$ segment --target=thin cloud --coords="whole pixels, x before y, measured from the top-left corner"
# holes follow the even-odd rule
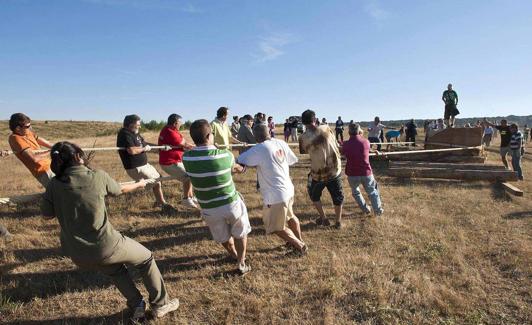
[[[369,0],[366,4],[364,8],[365,12],[373,19],[378,22],[381,22],[385,20],[390,16],[390,12],[382,8],[382,7],[378,1],[374,0]]]
[[[266,37],[261,37],[258,43],[258,52],[254,54],[257,62],[264,62],[274,60],[285,53],[283,48],[294,41],[294,39],[292,35],[288,33],[284,33],[280,34],[272,34]]]
[[[126,7],[138,9],[173,10],[194,14],[203,12],[202,10],[195,6],[191,3],[186,3],[180,2],[173,0],[80,0],[87,3],[99,5],[118,7]]]

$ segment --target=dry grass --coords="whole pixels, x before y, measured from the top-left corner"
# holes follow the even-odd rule
[[[261,199],[255,188],[255,176],[250,172],[235,177],[237,188],[245,197],[254,229],[249,240],[249,256],[254,270],[244,278],[229,275],[234,266],[225,262],[222,249],[212,241],[205,225],[194,213],[183,209],[177,217],[163,217],[152,206],[152,194],[145,192],[109,199],[110,215],[116,228],[153,250],[172,296],[180,297],[182,306],[178,312],[156,323],[261,324],[265,323],[302,324],[523,324],[531,322],[531,237],[532,203],[529,198],[532,183],[528,180],[517,185],[525,191],[524,198],[510,197],[491,184],[480,182],[469,183],[426,180],[401,180],[378,176],[386,214],[381,220],[363,217],[350,195],[346,195],[347,227],[339,231],[317,227],[312,222],[316,215],[306,194],[306,169],[294,168],[292,172],[296,190],[295,211],[302,222],[303,234],[311,250],[309,256],[302,258],[285,257],[279,239],[265,235],[260,217]],[[0,207],[0,220],[16,237],[11,243],[1,243],[0,293],[0,323],[36,322],[113,324],[121,322],[125,302],[116,289],[101,275],[80,271],[59,250],[59,229],[57,221],[43,221],[36,205],[14,208]],[[2,160],[0,196],[33,192],[40,188],[13,156]],[[118,180],[128,180],[116,153],[98,153],[93,165],[107,171]],[[167,182],[163,187],[169,202],[177,203],[181,196],[181,186],[176,182]],[[56,126],[52,137],[43,130],[40,135],[56,140],[66,133]],[[114,136],[98,138],[98,145],[113,145]],[[532,175],[532,162],[524,160],[525,175]],[[328,195],[324,195],[330,216],[333,212]],[[78,141],[92,146],[93,137]],[[496,162],[496,154],[490,153],[489,159]],[[158,155],[153,154],[149,156],[155,164]],[[156,134],[147,134],[147,138],[154,139]],[[346,194],[350,191],[344,181]]]

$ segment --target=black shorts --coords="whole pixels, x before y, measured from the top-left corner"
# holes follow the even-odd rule
[[[319,202],[324,188],[327,188],[331,196],[334,205],[337,206],[342,205],[344,198],[342,186],[342,182],[341,175],[338,176],[325,182],[311,180],[310,175],[309,176],[309,180],[307,188],[309,196],[312,202]]]
[[[457,108],[456,105],[450,104],[446,105],[445,106],[444,119],[449,119],[450,117],[454,117],[460,113]]]

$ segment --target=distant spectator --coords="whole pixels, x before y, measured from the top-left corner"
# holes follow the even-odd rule
[[[493,134],[493,127],[488,125],[484,128],[482,143],[485,147],[489,147],[491,143]]]
[[[233,115],[233,121],[231,125],[231,133],[233,137],[236,137],[238,135],[238,131],[240,127],[240,124],[239,117],[235,115],[234,117]]]
[[[227,119],[229,112],[229,108],[225,107],[220,107],[217,111],[216,118],[211,122],[211,126],[214,138],[215,145],[225,148],[230,149],[230,143],[243,144],[233,136],[229,127],[227,124]]]
[[[370,123],[368,127],[368,139],[370,143],[379,143],[384,142],[384,141],[380,139],[381,133],[384,129],[393,129],[395,128],[388,127],[380,123],[380,119],[379,117],[375,117],[373,122],[370,122]],[[377,144],[377,150],[381,150],[381,144]]]
[[[512,136],[511,130],[506,121],[508,120],[502,119],[499,125],[494,124],[485,119],[484,124],[494,127],[494,129],[499,131],[501,139],[500,146],[500,151],[501,159],[505,167],[508,169],[509,165],[507,159],[507,155],[512,153],[511,151],[510,144]]]
[[[267,124],[269,132],[271,138],[275,138],[275,124],[272,116],[269,116],[267,122]]]
[[[528,128],[527,124],[525,124],[523,130],[523,139],[525,144],[527,143],[529,138],[529,134],[531,133],[531,129],[529,128]]]
[[[254,137],[252,128],[253,122],[253,118],[248,114],[242,118],[242,124],[239,130],[238,134],[237,139],[243,143],[250,144],[255,144],[256,142],[255,137]],[[239,150],[241,154],[249,149],[249,147],[242,147]]]
[[[343,135],[344,129],[344,123],[342,120],[341,116],[338,116],[338,119],[335,124],[335,130],[336,140],[340,142],[341,143],[343,143],[344,139]]]
[[[298,118],[293,117],[291,123],[291,141],[296,142],[298,142],[298,129],[299,121],[296,119]]]
[[[415,122],[414,119],[411,119],[405,126],[406,129],[405,134],[406,138],[405,141],[408,142],[414,142],[410,145],[414,146],[416,145],[417,127]]]
[[[522,134],[519,130],[517,124],[511,124],[510,129],[511,133],[510,146],[512,157],[512,168],[516,173],[519,180],[524,180],[523,176],[521,164],[521,158],[524,154],[524,143]]]
[[[284,139],[286,143],[287,141],[288,143],[291,132],[291,124],[289,120],[290,119],[286,119],[284,125],[283,124],[283,129]]]

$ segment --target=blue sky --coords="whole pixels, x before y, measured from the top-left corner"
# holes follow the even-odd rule
[[[229,106],[232,114],[266,112],[278,121],[311,108],[330,121],[340,114],[346,120],[365,121],[378,114],[382,119],[437,118],[443,114],[441,93],[450,81],[459,94],[461,117],[532,114],[532,20],[532,0],[409,1],[362,0],[356,1],[214,1],[134,0],[0,0],[0,119],[8,119],[11,113],[23,111],[35,119],[97,120],[121,121],[126,114],[137,113],[145,120],[162,120],[175,111],[187,119],[212,118],[218,106]]]

